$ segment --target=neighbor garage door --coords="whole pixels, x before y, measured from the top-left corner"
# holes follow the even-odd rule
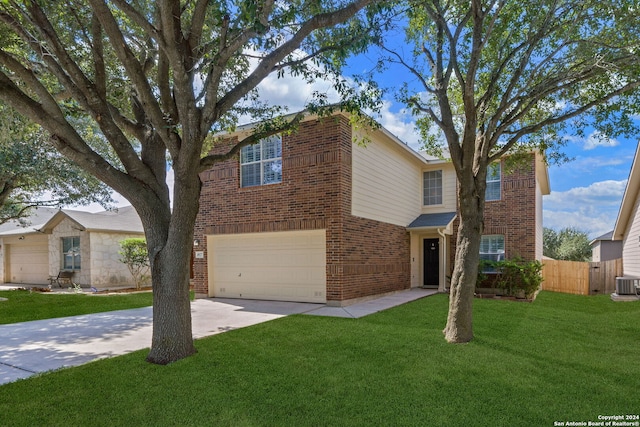
[[[6,280],[13,283],[36,284],[48,284],[49,269],[48,268],[48,249],[46,236],[42,239],[34,239],[34,236],[28,236],[24,243],[16,243],[7,245],[9,254],[8,258],[9,262]]]
[[[260,299],[305,302],[326,302],[326,239],[324,230],[222,235],[208,236],[209,287],[211,296],[231,298]]]

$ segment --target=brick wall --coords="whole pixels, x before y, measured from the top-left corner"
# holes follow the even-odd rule
[[[501,234],[505,236],[505,246],[506,258],[510,259],[519,256],[527,260],[536,260],[536,247],[535,243],[536,233],[536,189],[535,166],[535,156],[531,154],[530,160],[523,166],[506,174],[504,161],[502,165],[502,191],[501,200],[486,202],[484,220],[484,235]]]
[[[194,286],[197,293],[208,294],[206,235],[318,229],[326,229],[327,259],[327,301],[337,302],[402,289],[409,287],[409,237],[405,228],[351,216],[351,155],[352,143],[351,126],[347,118],[339,116],[303,122],[295,134],[283,136],[283,174],[281,183],[240,189],[238,158],[230,159],[201,174],[203,186],[194,238],[202,243],[195,249],[205,252],[205,259],[194,259]],[[214,146],[214,152],[225,152],[236,140]]]
[[[536,260],[536,196],[535,155],[531,154],[530,160],[507,174],[503,160],[502,165],[501,200],[487,201],[485,205],[483,235],[489,235],[496,234],[505,236],[505,253],[507,260],[518,256],[529,261]],[[452,239],[451,268],[453,268],[459,218],[455,218],[454,227],[454,234]]]

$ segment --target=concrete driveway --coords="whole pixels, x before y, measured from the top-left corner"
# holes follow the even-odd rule
[[[40,373],[65,367],[76,366],[97,359],[115,356],[150,347],[152,332],[152,307],[141,308],[19,323],[0,326],[0,385]],[[302,313],[323,316],[358,318],[436,293],[432,290],[412,289],[346,307],[329,307],[321,304],[230,299],[197,299],[191,303],[193,337],[196,339],[260,323],[289,315]]]

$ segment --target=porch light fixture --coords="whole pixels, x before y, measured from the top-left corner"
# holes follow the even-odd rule
[[[200,243],[198,239],[195,239],[193,243],[194,246],[199,246],[199,242]]]

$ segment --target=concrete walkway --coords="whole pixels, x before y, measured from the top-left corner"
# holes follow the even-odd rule
[[[150,347],[152,328],[152,307],[143,308],[35,321],[0,326],[0,385],[51,370],[78,365],[102,358],[115,356]],[[194,300],[191,305],[193,338],[200,338],[294,314],[302,314],[339,317],[358,318],[437,293],[433,290],[412,289],[402,292],[345,307],[329,307],[322,304],[211,298]]]

